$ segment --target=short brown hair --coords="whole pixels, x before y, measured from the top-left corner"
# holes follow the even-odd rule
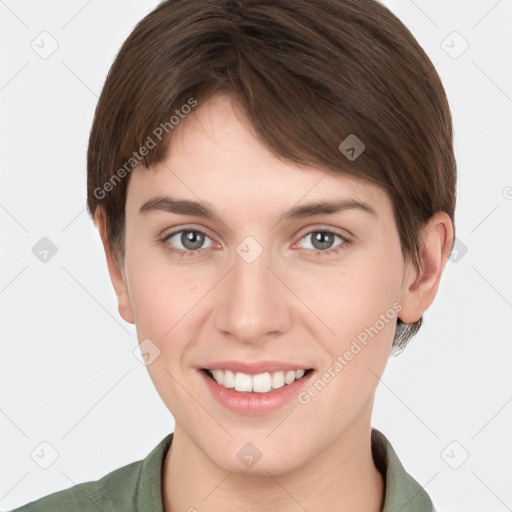
[[[216,91],[228,91],[244,110],[263,144],[281,160],[338,173],[347,173],[365,178],[385,188],[390,195],[404,257],[420,267],[420,230],[436,211],[446,211],[454,224],[456,169],[452,140],[452,121],[445,92],[435,68],[412,34],[394,14],[375,0],[166,0],[138,23],[121,48],[108,74],[96,110],[89,141],[87,164],[88,210],[92,216],[99,204],[105,209],[109,244],[119,261],[124,260],[124,234],[126,191],[130,170],[140,163],[148,169],[163,160],[172,134],[172,119],[187,105],[207,100]],[[393,346],[397,353],[421,327],[421,317],[415,324],[404,324],[399,318]],[[364,152],[352,162],[339,149],[340,143],[352,133],[365,144]]]

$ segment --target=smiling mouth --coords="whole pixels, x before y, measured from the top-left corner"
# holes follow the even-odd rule
[[[217,369],[213,370],[207,369],[202,369],[213,381],[227,389],[233,389],[239,392],[246,393],[267,393],[291,384],[307,375],[313,371],[313,369],[304,369],[285,371],[267,372],[255,375],[251,375],[241,372],[234,372],[230,370],[223,370]]]

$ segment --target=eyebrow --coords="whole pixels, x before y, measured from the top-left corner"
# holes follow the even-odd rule
[[[280,219],[296,219],[318,215],[332,214],[353,209],[357,209],[378,217],[377,213],[372,206],[364,202],[352,199],[343,199],[335,201],[317,201],[294,207],[283,213]],[[139,209],[139,213],[144,214],[154,211],[160,211],[177,214],[201,217],[210,219],[219,220],[213,209],[203,203],[190,200],[180,199],[176,199],[166,196],[164,197],[156,197],[145,202]]]

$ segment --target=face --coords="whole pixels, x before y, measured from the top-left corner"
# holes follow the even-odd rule
[[[121,312],[127,321],[136,323],[138,337],[150,354],[148,369],[155,386],[176,421],[176,433],[216,466],[241,474],[279,474],[301,466],[369,425],[374,392],[389,356],[398,316],[406,301],[412,272],[404,262],[390,200],[384,190],[363,179],[285,164],[267,151],[252,133],[251,127],[226,95],[216,95],[188,115],[175,130],[166,159],[150,172],[137,168],[130,177],[126,205],[126,239],[124,269],[125,293],[118,293]],[[318,208],[319,203],[337,204],[338,208]],[[249,461],[261,455],[256,465]],[[317,208],[305,208],[314,202]]]

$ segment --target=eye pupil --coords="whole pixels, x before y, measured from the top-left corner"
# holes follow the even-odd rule
[[[327,232],[317,232],[312,236],[313,244],[317,249],[328,249],[332,245],[334,234]],[[319,245],[318,247],[317,242]]]
[[[188,231],[183,233],[181,237],[181,241],[184,247],[192,251],[201,248],[204,242],[204,236],[202,233],[195,231]]]

